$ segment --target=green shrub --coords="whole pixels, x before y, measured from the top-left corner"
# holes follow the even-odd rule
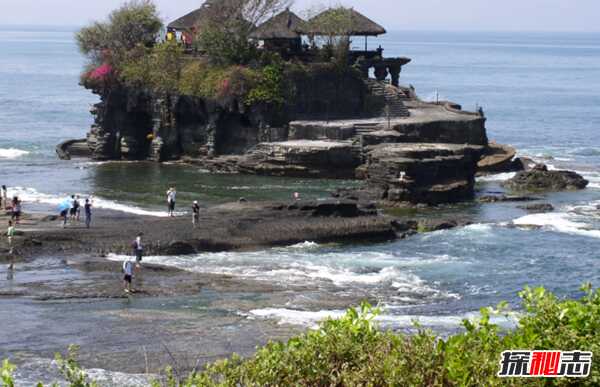
[[[310,331],[285,343],[270,343],[246,360],[237,356],[208,366],[205,371],[176,385],[187,387],[200,386],[396,386],[519,386],[571,385],[592,386],[600,385],[600,367],[594,362],[589,379],[501,379],[497,377],[501,352],[512,349],[549,350],[583,350],[598,353],[600,342],[600,292],[585,286],[585,297],[578,300],[562,300],[542,289],[526,289],[520,293],[525,311],[516,328],[507,332],[489,321],[492,314],[507,314],[505,303],[499,305],[497,309],[483,308],[477,321],[464,320],[465,332],[442,340],[429,331],[420,329],[416,335],[406,335],[380,331],[373,325],[373,318],[379,312],[364,304],[359,312],[351,308],[342,319],[324,321],[318,330]]]
[[[254,86],[250,89],[245,98],[245,103],[248,105],[260,104],[279,105],[284,104],[283,77],[283,71],[280,65],[273,64],[265,66],[261,69],[259,74],[255,77],[256,82]]]
[[[181,76],[182,66],[183,48],[175,42],[163,42],[150,49],[139,44],[134,50],[130,51],[127,57],[121,64],[119,74],[120,78],[123,83],[163,93],[168,93],[177,92]]]
[[[10,363],[6,358],[2,363],[2,367],[0,369],[0,377],[1,385],[7,387],[14,387],[14,384],[13,373],[15,369],[15,366]]]

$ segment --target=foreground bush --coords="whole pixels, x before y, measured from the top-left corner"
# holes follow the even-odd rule
[[[438,338],[431,332],[422,329],[415,335],[403,335],[377,330],[373,323],[376,313],[366,304],[359,311],[352,309],[340,320],[327,320],[317,329],[283,343],[269,343],[248,360],[236,357],[211,365],[203,372],[179,384],[171,380],[169,386],[443,386],[470,386],[575,385],[600,386],[600,367],[594,362],[590,377],[585,379],[501,379],[497,377],[501,353],[506,350],[579,350],[600,353],[600,291],[593,292],[590,286],[585,286],[585,296],[578,300],[561,300],[543,289],[526,289],[520,293],[525,313],[514,330],[504,332],[489,320],[492,313],[506,313],[506,305],[500,305],[497,310],[483,309],[479,321],[463,321],[465,332],[444,340]]]
[[[600,290],[592,291],[590,286],[584,286],[585,295],[580,300],[561,300],[542,288],[532,289],[526,288],[520,295],[523,301],[524,312],[515,329],[505,332],[490,322],[490,316],[496,313],[507,314],[506,305],[500,305],[497,310],[482,309],[479,321],[463,321],[465,332],[440,340],[431,331],[421,330],[416,335],[404,335],[378,330],[373,321],[379,311],[365,304],[359,311],[351,308],[342,319],[324,321],[317,330],[312,330],[285,343],[273,342],[260,349],[251,358],[245,359],[235,356],[208,366],[203,372],[190,375],[186,380],[177,380],[169,369],[164,379],[155,383],[156,387],[237,386],[521,386],[569,385],[600,386],[600,367],[594,361],[589,378],[583,379],[501,379],[497,377],[501,352],[505,350],[579,350],[600,353]],[[59,358],[60,369],[73,386],[89,386],[85,376],[71,356],[66,361]],[[0,373],[3,385],[11,386],[13,367],[6,361]]]

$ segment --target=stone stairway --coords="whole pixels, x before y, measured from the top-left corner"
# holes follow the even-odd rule
[[[366,83],[372,95],[384,97],[385,102],[385,106],[380,113],[380,116],[387,117],[388,113],[387,110],[389,107],[389,115],[393,118],[400,118],[409,117],[410,113],[404,103],[406,101],[410,99],[401,89],[381,81],[370,79],[366,81]]]
[[[363,123],[358,123],[354,124],[355,134],[355,136],[359,136],[373,132],[382,129],[378,126],[380,125],[376,122],[367,122]]]

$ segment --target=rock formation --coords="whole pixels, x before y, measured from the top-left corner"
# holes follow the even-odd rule
[[[299,140],[273,143],[261,143],[238,162],[238,171],[243,173],[263,175],[280,176],[315,177],[330,178],[354,178],[355,169],[362,163],[360,149],[347,142],[314,141]]]
[[[474,179],[477,162],[483,150],[482,146],[447,144],[424,144],[384,144],[371,148],[367,154],[366,177],[370,188],[380,191],[380,199],[392,202],[426,203],[430,204],[449,203],[472,199],[474,195]]]
[[[514,191],[553,191],[574,190],[583,189],[590,183],[580,175],[574,172],[568,171],[549,171],[545,165],[539,165],[529,171],[524,171],[520,172],[513,178],[503,183],[503,186]]]

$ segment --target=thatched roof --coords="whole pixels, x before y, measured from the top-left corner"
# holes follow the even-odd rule
[[[243,19],[241,10],[237,8],[238,3],[234,0],[206,0],[201,7],[189,13],[170,23],[167,27],[179,30],[189,30],[196,29],[199,27],[212,21],[218,23],[225,20],[236,19],[247,24],[249,28],[255,27]]]
[[[196,27],[201,24],[210,17],[212,11],[212,7],[216,5],[217,2],[213,0],[207,0],[201,7],[183,16],[172,22],[167,27],[172,28],[179,30],[189,30]]]
[[[270,39],[294,39],[299,37],[301,29],[306,29],[307,26],[305,21],[288,9],[273,17],[262,24],[254,31],[250,35],[251,38],[263,40]]]
[[[309,35],[337,35],[360,36],[378,36],[386,33],[386,29],[352,8],[345,8],[330,8],[310,19],[307,23],[307,28],[300,31],[304,34]]]

